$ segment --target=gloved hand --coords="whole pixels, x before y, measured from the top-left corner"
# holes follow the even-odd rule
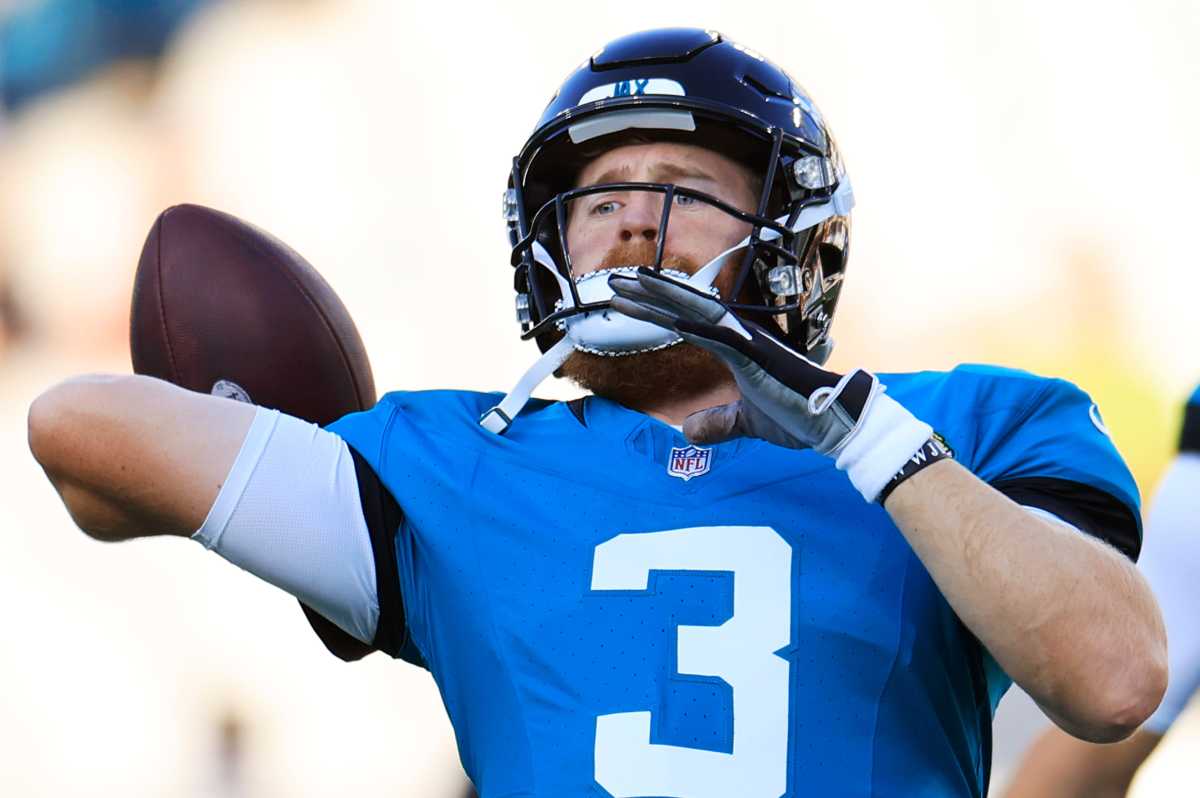
[[[713,352],[728,366],[741,392],[742,400],[694,413],[684,421],[684,434],[692,443],[715,443],[741,436],[756,437],[789,448],[811,448],[834,459],[868,501],[874,501],[883,489],[930,441],[934,430],[885,394],[883,385],[870,373],[859,368],[845,375],[823,369],[752,322],[738,318],[717,298],[688,286],[661,272],[643,268],[634,276],[613,275],[608,281],[615,293],[611,306],[620,313],[676,331],[685,340]]]

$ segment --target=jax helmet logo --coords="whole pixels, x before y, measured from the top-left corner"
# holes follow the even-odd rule
[[[681,84],[677,81],[665,78],[637,78],[594,87],[584,93],[577,104],[582,105],[600,100],[634,96],[653,95],[686,96],[686,92]]]
[[[689,445],[683,448],[672,448],[669,457],[667,469],[668,474],[682,479],[686,482],[692,478],[704,475],[710,471],[712,450]]]

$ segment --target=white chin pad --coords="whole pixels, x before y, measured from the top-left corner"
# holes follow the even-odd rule
[[[608,308],[571,316],[563,322],[566,334],[577,350],[603,355],[624,355],[660,349],[679,343],[682,339],[675,333],[650,323],[631,318]],[[614,292],[608,283],[608,278],[614,274],[635,276],[638,266],[628,266],[605,269],[589,273],[576,280],[576,289],[582,303],[608,302],[613,298]],[[685,279],[690,276],[685,273],[667,268],[666,273]]]

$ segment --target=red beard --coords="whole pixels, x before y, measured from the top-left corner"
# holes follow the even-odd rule
[[[733,381],[729,371],[716,356],[702,348],[684,342],[659,350],[629,355],[603,355],[574,351],[560,369],[560,373],[587,391],[634,409],[642,409],[670,397],[681,397],[706,392]],[[608,252],[600,268],[610,268],[653,264],[656,252],[656,242],[643,240],[621,244]],[[662,267],[693,274],[699,267],[687,258],[665,255]],[[725,270],[714,281],[724,297],[730,287],[724,284]]]

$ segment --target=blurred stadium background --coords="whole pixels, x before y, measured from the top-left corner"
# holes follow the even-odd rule
[[[896,372],[984,360],[1066,377],[1091,391],[1145,493],[1151,491],[1171,451],[1181,399],[1200,376],[1200,324],[1194,188],[1199,182],[1200,5],[1191,0],[1109,3],[1034,0],[869,2],[647,3],[416,3],[393,0],[0,0],[0,436],[4,449],[0,536],[0,796],[459,796],[465,791],[449,728],[428,675],[377,656],[346,666],[325,653],[291,600],[182,540],[100,545],[76,531],[24,445],[24,411],[39,389],[74,372],[128,370],[127,298],[141,242],[159,210],[185,200],[225,209],[270,230],[304,253],[333,284],[358,320],[382,389],[425,387],[507,388],[535,355],[517,340],[499,201],[508,164],[563,75],[600,43],[631,30],[675,24],[712,26],[779,61],[813,92],[840,139],[859,196],[848,294],[836,326],[835,364]],[[1197,777],[1200,719],[1195,712],[1170,737],[1136,782],[1138,798],[1187,794]],[[997,721],[995,785],[1043,722],[1025,698],[1009,695]]]

